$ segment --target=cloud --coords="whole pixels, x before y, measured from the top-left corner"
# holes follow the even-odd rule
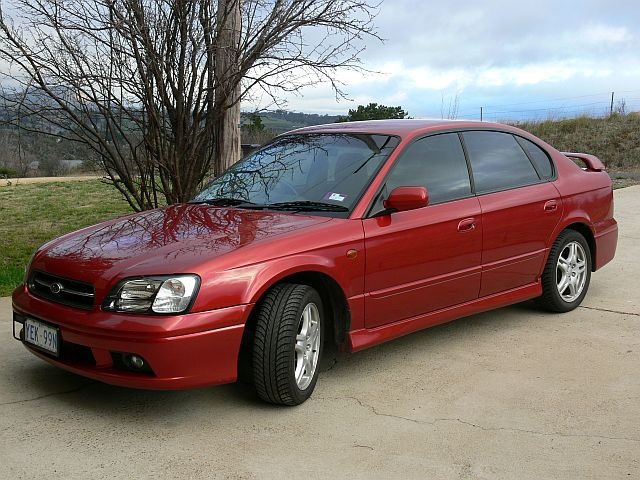
[[[365,68],[380,73],[364,74],[343,71],[337,76],[353,102],[335,102],[329,88],[320,85],[302,91],[303,96],[289,99],[289,107],[299,110],[326,113],[344,113],[349,108],[372,101],[390,105],[401,105],[414,116],[438,116],[445,104],[458,97],[461,110],[478,111],[480,105],[503,105],[591,95],[587,100],[576,99],[575,104],[595,104],[595,108],[605,108],[611,91],[629,91],[628,97],[637,99],[637,109],[640,109],[640,37],[637,27],[640,22],[640,11],[635,2],[616,0],[551,1],[521,2],[515,3],[511,0],[459,0],[455,2],[418,2],[414,0],[387,0],[382,3],[376,22],[378,33],[386,39],[385,43],[370,41],[362,57]],[[633,108],[633,102],[627,102],[627,106]]]

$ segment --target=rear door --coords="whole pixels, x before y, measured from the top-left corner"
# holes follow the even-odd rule
[[[472,194],[467,164],[458,134],[451,133],[426,137],[410,144],[400,156],[390,173],[372,213],[382,209],[382,200],[397,186],[426,186],[429,192],[430,202],[427,207],[363,220],[366,250],[365,304],[366,310],[366,327],[370,328],[416,316],[478,298],[481,275],[482,222],[479,200]]]
[[[490,295],[536,282],[542,270],[550,237],[561,216],[562,204],[559,192],[549,180],[553,177],[552,164],[542,149],[525,139],[501,132],[483,131],[463,132],[463,138],[472,169],[475,188],[481,206],[483,223],[483,238],[482,277],[480,297]]]

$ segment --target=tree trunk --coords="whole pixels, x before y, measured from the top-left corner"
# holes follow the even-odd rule
[[[239,71],[239,55],[238,48],[240,39],[241,17],[240,0],[220,0],[218,10],[218,19],[219,31],[217,39],[217,52],[215,70],[216,83],[215,102],[220,108],[215,109],[220,114],[216,122],[216,142],[214,164],[214,175],[218,175],[239,160],[241,155],[240,134],[240,101],[241,89]]]

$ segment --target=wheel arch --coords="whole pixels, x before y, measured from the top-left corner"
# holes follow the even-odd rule
[[[589,226],[585,223],[581,222],[575,222],[566,226],[562,231],[569,230],[573,230],[579,233],[584,237],[588,244],[590,252],[591,262],[591,271],[595,271],[596,261],[596,245],[595,238],[593,232]]]
[[[283,283],[291,283],[307,285],[315,289],[319,294],[323,302],[324,310],[328,320],[325,326],[325,334],[327,339],[331,338],[336,345],[341,345],[346,341],[347,333],[351,325],[351,314],[345,293],[338,282],[328,274],[315,270],[305,270],[272,279],[261,291],[248,316],[245,326],[238,359],[239,377],[247,379],[250,371],[250,363],[252,342],[257,316],[263,299],[274,286]]]

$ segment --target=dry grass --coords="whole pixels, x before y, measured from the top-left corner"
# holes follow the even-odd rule
[[[569,151],[590,153],[599,157],[605,164],[610,171],[638,171],[640,167],[640,116],[635,114],[621,115],[615,114],[607,118],[599,118],[579,117],[574,119],[558,120],[549,120],[541,122],[525,122],[517,124],[517,126],[537,136],[562,151]]]

